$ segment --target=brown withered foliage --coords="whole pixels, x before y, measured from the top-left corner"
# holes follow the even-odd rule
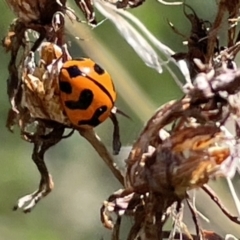
[[[7,52],[11,53],[11,59],[8,67],[9,71],[8,88],[8,93],[13,109],[17,108],[15,98],[19,90],[20,83],[18,77],[18,71],[17,71],[19,62],[17,58],[19,57],[18,52],[20,51],[24,51],[21,58],[25,58],[29,53],[29,51],[35,52],[38,48],[44,39],[47,41],[54,43],[61,47],[65,42],[64,36],[65,16],[67,16],[73,21],[79,21],[73,10],[66,6],[66,0],[6,0],[7,3],[16,15],[17,17],[12,23],[9,28],[9,31],[6,36],[2,41],[2,43]],[[95,15],[91,0],[87,0],[88,4],[80,4],[81,9],[85,15],[89,24],[96,24]],[[30,31],[35,31],[39,35],[33,45],[29,44],[31,37]],[[11,116],[15,115],[11,111]]]
[[[18,87],[19,92],[15,96],[15,108],[10,109],[7,125],[8,129],[13,129],[14,125],[18,125],[20,127],[22,138],[27,141],[33,144],[33,151],[32,158],[38,169],[41,175],[39,187],[36,191],[19,199],[14,209],[23,208],[23,212],[30,212],[35,205],[52,190],[54,185],[44,161],[44,154],[48,149],[62,140],[72,135],[74,130],[78,131],[80,135],[87,139],[96,150],[108,166],[118,180],[123,183],[123,179],[121,174],[114,164],[112,157],[107,150],[105,146],[96,135],[93,129],[77,128],[73,126],[65,114],[60,97],[58,82],[58,78],[61,67],[64,62],[71,59],[66,47],[59,48],[56,44],[48,42],[44,42],[37,53],[30,52],[28,56],[19,63],[18,73],[20,84]],[[120,149],[119,131],[118,122],[113,118],[114,125],[113,142],[113,147],[114,153],[118,153]],[[71,131],[66,135],[64,135],[65,128]],[[37,57],[38,61],[35,60]]]
[[[65,19],[61,18],[66,14],[70,17],[72,12],[74,14],[73,10],[67,6],[67,0],[37,0],[39,1],[33,0],[5,0],[7,3],[17,16],[18,20],[26,25],[27,28],[33,28],[34,31],[38,25],[40,28],[49,26],[50,28],[52,23],[59,24]],[[94,25],[98,22],[96,22],[95,14],[92,1],[90,0],[81,1],[75,0],[75,2],[79,7],[85,16],[88,23]]]
[[[172,57],[177,60],[181,59],[185,59],[189,66],[190,74],[193,80],[195,78],[197,73],[201,72],[201,69],[194,63],[194,59],[199,59],[205,64],[216,68],[216,64],[219,64],[221,56],[227,58],[230,62],[234,60],[239,50],[239,34],[236,33],[237,29],[236,28],[238,19],[239,5],[239,1],[228,1],[222,0],[218,2],[218,10],[217,15],[214,22],[212,24],[210,21],[202,19],[197,15],[196,11],[191,8],[188,4],[183,4],[183,8],[184,14],[190,22],[191,26],[190,35],[186,36],[177,30],[171,22],[168,22],[170,26],[176,34],[182,36],[187,43],[188,51],[185,53],[180,52],[173,55]],[[224,45],[218,37],[219,31],[223,25],[224,16],[228,13],[228,26],[229,26],[227,34],[228,36],[228,43]]]
[[[63,36],[64,24],[64,15],[68,14],[72,19],[78,20],[72,10],[66,7],[66,1],[33,1],[24,0],[20,1],[7,1],[18,17],[12,24],[8,33],[2,42],[5,48],[11,55],[9,66],[8,93],[11,106],[7,121],[7,126],[12,132],[15,125],[19,126],[23,140],[33,143],[33,152],[32,157],[41,175],[39,187],[36,191],[19,199],[14,209],[22,208],[24,212],[29,212],[44,197],[52,190],[54,185],[44,161],[44,155],[48,149],[63,139],[70,136],[75,131],[88,140],[106,163],[114,175],[122,184],[124,188],[113,194],[105,201],[101,210],[101,220],[107,228],[113,229],[112,239],[117,240],[119,236],[122,216],[130,216],[134,221],[128,235],[127,240],[158,240],[168,237],[172,239],[224,239],[216,233],[204,230],[200,226],[197,211],[189,195],[189,191],[199,188],[203,189],[231,221],[240,224],[239,218],[230,214],[215,194],[207,184],[211,180],[229,175],[228,173],[234,171],[233,167],[237,157],[238,142],[240,134],[239,118],[240,114],[239,104],[240,72],[236,67],[234,60],[239,50],[239,37],[236,37],[236,26],[238,18],[239,1],[229,1],[219,0],[218,5],[218,11],[215,21],[211,23],[200,18],[190,6],[184,4],[184,13],[191,23],[192,27],[189,36],[185,37],[188,42],[188,53],[179,53],[173,56],[176,60],[183,59],[187,60],[192,79],[192,83],[184,87],[185,94],[182,99],[169,102],[159,108],[146,124],[138,138],[133,145],[127,160],[127,171],[124,178],[116,167],[111,156],[104,145],[97,137],[93,129],[75,129],[71,124],[62,109],[59,97],[58,80],[59,69],[64,62],[71,58],[67,50]],[[222,24],[222,18],[227,12],[229,16],[228,42],[224,48],[219,47],[217,36]],[[183,220],[183,202],[189,207],[196,230],[195,234],[190,233]],[[88,21],[95,24],[94,11],[91,1],[76,1],[85,14]],[[141,4],[142,0],[111,1],[120,8],[135,7]],[[119,127],[114,117],[114,138],[113,143],[114,151],[119,151]],[[37,31],[40,35],[34,43],[30,45],[29,36],[29,30]],[[165,231],[164,226],[169,217],[175,221],[172,231]],[[235,127],[233,135],[229,134],[224,125],[231,120]],[[43,39],[48,40],[41,45]],[[66,130],[70,130],[68,134],[64,134]],[[178,32],[171,24],[174,31]]]
[[[201,19],[196,13],[189,5],[185,4],[183,6],[183,10],[184,14],[189,21],[190,21],[191,25],[190,35],[189,36],[185,36],[174,27],[173,23],[169,22],[168,22],[170,26],[174,32],[182,37],[187,42],[188,52],[184,53],[177,53],[171,56],[177,60],[181,59],[185,59],[188,62],[191,76],[193,79],[199,71],[199,70],[195,65],[193,61],[195,58],[199,59],[204,63],[206,63],[206,59],[208,40],[208,34],[210,30],[211,24],[209,21]],[[216,39],[214,47],[214,52],[218,51],[218,40]],[[190,13],[187,12],[190,11]]]
[[[223,128],[224,124],[228,118],[237,119],[236,111],[231,111],[237,107],[233,107],[231,99],[240,89],[235,87],[240,84],[239,71],[226,69],[222,74],[212,77],[208,82],[210,89],[199,89],[199,85],[196,84],[183,99],[169,102],[158,110],[147,123],[145,127],[134,145],[127,160],[127,173],[125,179],[125,189],[117,192],[110,196],[102,208],[102,220],[105,226],[109,228],[118,228],[119,226],[113,224],[111,217],[112,213],[116,214],[118,218],[124,215],[132,216],[134,220],[134,224],[129,233],[128,239],[162,239],[163,230],[163,226],[171,214],[171,211],[181,212],[181,204],[184,199],[190,200],[188,196],[188,190],[202,187],[212,198],[226,215],[233,221],[240,224],[238,217],[233,217],[227,212],[214,194],[206,185],[210,179],[225,175],[229,171],[228,167],[233,160],[231,154],[233,154],[236,146],[232,143],[233,139],[229,138]],[[197,221],[196,212],[192,209],[193,218],[195,222],[197,231],[197,236],[202,236],[202,231]],[[181,231],[189,236],[188,240],[192,238],[186,227],[181,226]],[[227,96],[223,98],[219,96],[219,92],[224,89],[227,93]],[[169,124],[171,128],[167,131],[163,129]],[[237,127],[235,137],[239,138]],[[118,236],[113,239],[119,239]],[[225,107],[225,111],[221,110]]]
[[[124,215],[132,216],[134,222],[127,239],[145,239],[150,240],[163,238],[163,227],[168,218],[175,212],[180,215],[182,210],[182,201],[186,199],[193,215],[193,220],[196,226],[196,236],[203,238],[203,232],[197,220],[197,214],[191,203],[188,193],[190,189],[202,188],[215,202],[229,219],[240,225],[240,219],[231,215],[224,207],[213,191],[206,184],[217,177],[226,176],[234,160],[237,145],[232,142],[239,137],[238,125],[239,117],[239,108],[232,99],[239,95],[240,71],[228,69],[221,69],[222,73],[210,76],[202,73],[196,76],[207,83],[209,88],[203,89],[206,84],[194,84],[183,99],[169,102],[159,109],[149,120],[135,143],[127,160],[127,172],[125,178],[125,188],[111,195],[102,208],[101,213],[102,222],[107,228],[114,229],[115,239],[120,239],[116,233],[120,224],[120,220],[113,223],[112,217],[114,212],[119,219]],[[224,126],[225,122],[230,119],[236,123],[235,137],[229,137]],[[193,238],[186,227],[179,217],[174,217],[175,222],[181,222],[178,227],[188,240]],[[226,91],[224,96],[219,95],[222,90]]]
[[[221,24],[218,18],[228,12],[231,17],[236,17],[230,21],[237,21],[239,6],[237,1],[234,6],[231,1],[219,1],[218,12],[214,23],[210,23],[199,18],[193,9],[188,6],[184,6],[185,14],[191,22],[192,26],[191,32],[188,38],[188,52],[184,54],[177,54],[173,57],[178,60],[183,58],[187,60],[192,79],[192,83],[185,86],[184,90],[185,94],[182,99],[168,102],[157,110],[155,114],[149,119],[135,143],[126,161],[127,169],[124,188],[109,196],[101,208],[101,219],[105,227],[112,229],[112,240],[121,239],[120,234],[121,221],[123,216],[130,216],[133,222],[126,240],[153,240],[166,238],[173,239],[224,239],[216,233],[203,230],[198,219],[198,214],[188,192],[193,189],[202,188],[210,197],[230,221],[240,224],[240,218],[231,214],[224,206],[221,201],[208,185],[209,180],[214,180],[220,177],[224,177],[236,170],[232,168],[239,157],[237,149],[239,140],[240,72],[234,60],[239,50],[239,39],[234,39],[236,29],[233,25],[228,31],[229,36],[227,46],[220,49],[217,37]],[[190,233],[183,220],[183,202],[189,207],[196,230],[196,235]],[[170,217],[175,221],[172,231],[164,231],[164,225]],[[230,134],[226,127],[227,122],[235,126],[235,131]],[[191,14],[186,13],[186,7],[192,10]],[[175,32],[180,33],[171,25]]]
[[[33,151],[32,158],[40,173],[41,177],[38,189],[34,192],[19,199],[14,209],[23,208],[23,212],[30,212],[35,205],[52,190],[54,185],[44,161],[44,155],[48,149],[62,140],[70,136],[75,130],[89,142],[99,154],[118,180],[123,184],[123,178],[120,172],[116,167],[114,163],[111,155],[96,134],[93,129],[74,128],[63,111],[58,85],[58,78],[59,72],[63,63],[71,59],[63,39],[64,21],[64,14],[70,14],[70,17],[75,16],[73,11],[65,6],[66,1],[29,1],[8,1],[18,17],[11,25],[8,34],[3,40],[3,45],[7,51],[12,55],[8,66],[9,76],[7,81],[8,87],[8,95],[11,106],[8,116],[6,125],[9,130],[13,131],[15,125],[19,126],[22,138],[27,141],[33,144]],[[113,113],[111,119],[114,125],[113,138],[113,153],[117,155],[121,147],[118,121]],[[36,41],[31,43],[29,35],[31,30],[37,31],[40,35]],[[69,130],[69,134],[64,134],[65,130]],[[44,38],[49,41],[42,42]]]

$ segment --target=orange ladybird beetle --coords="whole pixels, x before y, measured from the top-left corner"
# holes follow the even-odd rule
[[[63,65],[60,72],[59,79],[60,96],[67,116],[73,125],[77,127],[95,127],[104,121],[110,116],[113,109],[116,98],[116,93],[113,82],[110,75],[96,63],[90,59],[84,58],[81,59],[66,61]]]

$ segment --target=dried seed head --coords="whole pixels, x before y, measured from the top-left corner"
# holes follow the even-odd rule
[[[63,124],[69,126],[71,125],[63,111],[62,104],[61,104],[58,86],[58,76],[60,67],[62,63],[60,58],[62,54],[61,49],[55,45],[50,43],[44,43],[40,50],[40,55],[39,64],[31,70],[31,73],[29,73],[29,62],[25,61],[25,66],[22,72],[22,81],[23,95],[21,105],[29,110],[31,117],[52,120]]]
[[[64,14],[66,14],[71,20],[75,20],[79,21],[78,17],[77,17],[72,9],[66,6],[67,0],[50,0],[52,1],[46,0],[6,0],[6,1],[12,10],[16,15],[20,21],[28,25],[32,24],[32,25],[36,24],[45,25],[51,25],[56,30],[60,28],[64,25]],[[87,21],[90,25],[96,25],[97,23],[95,16],[95,13],[92,0],[85,0],[81,1],[79,0],[75,0],[76,3],[85,16]]]
[[[180,197],[185,197],[186,191],[192,189],[200,187],[211,179],[224,174],[221,171],[221,165],[230,155],[230,148],[225,134],[217,126],[197,126],[193,127],[187,127],[173,132],[171,136],[162,141],[155,150],[142,155],[141,160],[129,165],[127,180],[129,179],[128,185],[133,187],[136,192],[141,193],[145,193],[149,191],[157,192],[163,194],[175,194]]]
[[[61,0],[62,5],[59,4],[58,1],[38,0],[39,1],[33,0],[6,0],[8,4],[13,11],[22,22],[29,23],[33,22],[41,24],[50,24],[55,13],[58,12],[63,11],[63,6],[65,6],[66,0]]]
[[[219,128],[210,126],[199,126],[195,128],[190,127],[175,132],[158,147],[153,155],[146,159],[145,171],[144,172],[149,190],[162,193],[169,193],[173,192],[179,196],[184,197],[187,190],[200,187],[208,182],[210,179],[220,175],[220,165],[230,156],[230,149],[225,142],[226,138]]]

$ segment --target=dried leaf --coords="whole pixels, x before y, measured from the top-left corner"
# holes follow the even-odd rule
[[[95,3],[95,4],[98,10],[113,23],[120,33],[125,39],[128,43],[135,51],[138,55],[145,63],[148,66],[155,69],[156,70],[160,73],[162,72],[162,68],[161,66],[162,62],[155,51],[151,46],[139,32],[127,21],[119,14],[119,10],[114,9],[111,5],[105,2],[98,0]]]

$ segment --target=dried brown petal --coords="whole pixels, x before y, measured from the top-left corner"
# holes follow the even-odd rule
[[[67,126],[72,126],[63,111],[62,105],[58,91],[58,74],[59,68],[58,64],[61,64],[60,57],[62,54],[61,49],[56,46],[50,43],[45,43],[42,47],[40,53],[40,66],[36,66],[33,70],[32,74],[26,72],[28,71],[23,69],[22,81],[23,81],[22,89],[23,87],[22,107],[26,107],[30,113],[32,118],[38,118],[55,121],[63,124]]]

